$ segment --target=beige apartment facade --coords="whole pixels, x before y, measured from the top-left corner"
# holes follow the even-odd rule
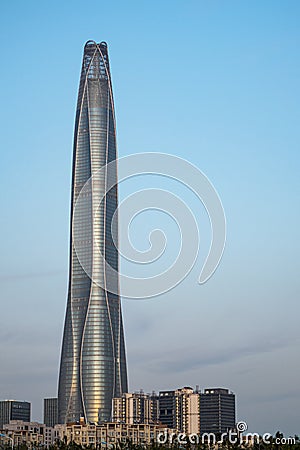
[[[20,420],[11,420],[8,424],[4,424],[2,428],[1,433],[6,436],[2,436],[2,441],[15,447],[19,446],[25,443],[37,446],[42,445],[46,445],[45,441],[45,437],[46,429],[45,425],[37,422],[27,422]],[[47,431],[48,434],[48,428]]]
[[[113,398],[112,411],[112,422],[119,422],[129,424],[135,424],[139,423],[144,424],[156,424],[159,420],[159,406],[157,394],[146,394],[142,392],[137,393],[124,393],[121,397]]]
[[[83,423],[79,424],[55,425],[54,429],[56,442],[61,441],[68,443],[73,442],[82,446],[91,446],[99,448],[109,448],[118,443],[126,444],[126,443],[130,442],[135,445],[147,445],[157,441],[157,435],[162,432],[162,426],[147,424],[128,424],[113,422],[109,422],[100,425],[86,424]],[[173,431],[163,428],[168,433]]]

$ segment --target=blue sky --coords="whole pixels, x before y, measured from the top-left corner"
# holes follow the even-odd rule
[[[221,265],[211,280],[201,287],[196,282],[205,254],[205,247],[189,277],[176,290],[152,300],[123,302],[128,359],[130,388],[149,391],[198,384],[202,387],[226,386],[236,392],[238,400],[238,418],[247,421],[252,431],[273,432],[280,428],[286,434],[299,432],[299,215],[299,86],[300,6],[298,1],[151,1],[91,1],[87,3],[82,1],[49,2],[27,1],[1,2],[1,140],[1,203],[1,257],[0,397],[33,401],[33,418],[42,419],[42,397],[55,395],[67,286],[70,186],[73,126],[83,46],[88,39],[108,41],[117,118],[119,155],[123,156],[132,153],[151,151],[171,153],[187,159],[200,168],[216,186],[224,206],[228,225],[227,245]],[[138,242],[143,242],[141,227],[134,233]]]

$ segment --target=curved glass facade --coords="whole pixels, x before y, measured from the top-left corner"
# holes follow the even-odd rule
[[[75,125],[73,159],[71,213],[69,286],[61,358],[58,394],[58,423],[77,422],[81,416],[88,422],[101,422],[111,420],[112,398],[128,391],[126,361],[121,308],[119,295],[113,294],[102,288],[97,284],[106,285],[105,268],[99,253],[99,248],[109,264],[118,272],[118,252],[113,243],[111,228],[112,218],[118,206],[118,186],[113,187],[99,207],[99,200],[106,191],[108,177],[117,177],[117,173],[106,173],[106,177],[98,178],[93,182],[80,211],[80,221],[73,221],[73,213],[76,201],[83,186],[95,172],[117,157],[116,150],[116,135],[114,109],[107,46],[104,42],[97,44],[93,41],[89,41],[85,44],[79,91]],[[82,240],[92,275],[91,279],[83,269],[77,257],[73,242],[74,231]],[[94,283],[92,279],[103,280],[103,283]],[[117,220],[114,224],[117,229]]]

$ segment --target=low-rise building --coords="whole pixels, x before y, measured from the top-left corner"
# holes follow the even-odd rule
[[[23,443],[28,443],[34,445],[42,445],[47,448],[55,443],[55,431],[53,427],[49,427],[43,424],[36,422],[29,422],[18,420],[13,420],[8,423],[3,425],[1,433],[6,436],[1,438],[9,443],[13,443],[13,446],[17,446]]]
[[[162,426],[151,424],[126,424],[118,422],[108,422],[100,425],[79,423],[68,424],[66,425],[55,425],[54,430],[55,438],[56,442],[61,441],[67,444],[73,442],[82,446],[90,446],[107,449],[118,443],[126,444],[130,442],[135,445],[147,445],[157,441],[157,434],[162,432]],[[174,430],[167,430],[168,434]]]
[[[45,443],[44,436],[45,438],[45,425],[35,422],[27,422],[20,420],[11,420],[8,424],[4,424],[2,428],[2,433],[6,436],[2,438],[7,440],[11,443],[13,443],[13,447],[19,446],[25,443],[35,445],[44,445]]]

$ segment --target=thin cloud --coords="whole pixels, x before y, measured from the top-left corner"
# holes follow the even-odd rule
[[[246,357],[272,352],[290,346],[294,341],[291,336],[289,339],[283,340],[272,339],[263,341],[262,339],[258,339],[254,342],[247,344],[237,346],[229,350],[221,348],[214,351],[210,349],[209,354],[205,354],[201,353],[201,348],[193,347],[183,348],[167,353],[165,349],[161,349],[160,355],[153,355],[153,358],[149,358],[149,354],[145,358],[145,354],[138,352],[134,353],[131,362],[137,365],[141,364],[148,366],[147,362],[151,361],[151,368],[149,364],[148,370],[158,373],[180,373],[205,367],[215,365],[222,365],[226,363],[230,363]]]

